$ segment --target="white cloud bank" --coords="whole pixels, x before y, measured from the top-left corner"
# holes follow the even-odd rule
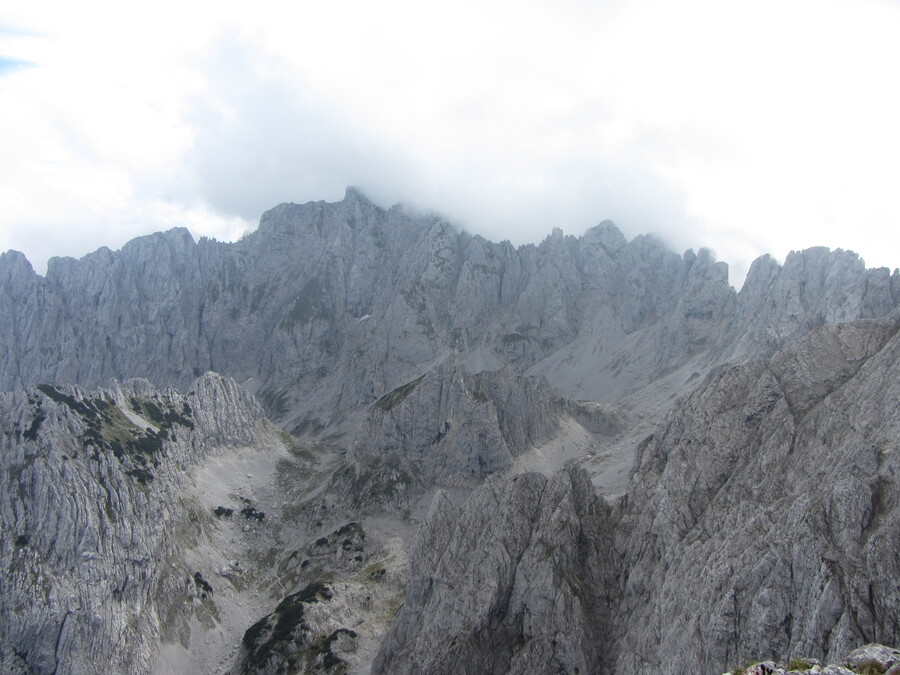
[[[353,2],[277,4],[157,3],[137,10],[121,3],[29,3],[0,16],[0,56],[33,66],[2,69],[0,80],[0,250],[19,248],[42,270],[49,254],[80,255],[101,245],[118,246],[137,234],[184,224],[196,234],[231,240],[253,225],[261,212],[281,201],[339,200],[346,185],[357,185],[384,206],[401,200],[439,211],[469,230],[519,243],[541,239],[555,226],[574,234],[610,217],[630,236],[654,230],[678,248],[709,246],[732,265],[732,280],[740,285],[750,260],[766,251],[782,258],[789,250],[816,245],[852,248],[871,265],[900,266],[900,91],[894,82],[900,57],[900,4],[871,0],[718,1],[548,2],[367,3]]]

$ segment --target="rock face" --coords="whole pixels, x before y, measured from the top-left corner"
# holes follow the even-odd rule
[[[571,467],[549,480],[533,475],[493,481],[473,494],[459,515],[438,496],[412,555],[413,576],[404,606],[376,662],[376,672],[534,672],[556,667],[562,672],[714,672],[758,654],[816,654],[833,661],[863,641],[898,642],[900,607],[896,581],[900,576],[900,499],[896,447],[900,432],[900,324],[896,320],[855,322],[816,329],[766,361],[723,368],[675,407],[641,449],[626,497],[611,513],[596,499],[585,478]]]
[[[609,508],[598,499],[585,472],[570,465],[549,480],[540,474],[524,474],[507,481],[491,480],[473,494],[458,514],[443,492],[437,494],[411,552],[411,579],[405,602],[373,666],[373,673],[461,673],[595,672],[608,661],[608,620],[606,590],[612,588]]]
[[[900,559],[893,553],[900,544],[897,440],[900,436],[900,369],[900,324],[893,322],[864,321],[816,329],[767,361],[725,368],[676,407],[641,451],[617,528],[617,549],[624,551],[621,617],[626,628],[616,664],[621,672],[713,670],[760,653],[821,655],[833,660],[863,642],[898,643]]]
[[[836,659],[864,642],[900,644],[900,466],[900,273],[867,269],[854,253],[814,248],[790,255],[783,266],[766,256],[756,261],[740,294],[728,285],[726,267],[705,250],[677,255],[652,236],[627,241],[610,222],[571,238],[557,230],[538,246],[514,247],[457,232],[441,218],[375,206],[354,189],[339,203],[282,204],[263,215],[258,231],[233,244],[193,240],[184,229],[143,237],[114,252],[104,248],[80,260],[53,259],[44,279],[15,251],[0,256],[0,406],[0,670],[7,672],[297,672],[367,668],[384,673],[516,672],[621,673],[718,672],[754,657]],[[294,439],[267,421],[264,410],[298,437]]]
[[[202,611],[209,588],[203,578],[183,569],[179,550],[194,534],[192,504],[182,499],[184,471],[223,446],[250,445],[265,430],[262,408],[233,382],[208,373],[197,380],[188,396],[154,390],[147,381],[133,381],[92,395],[78,388],[45,386],[0,396],[0,464],[4,481],[0,493],[0,519],[4,535],[0,541],[0,669],[4,672],[64,673],[145,672],[163,634],[191,614],[192,597]]]
[[[545,381],[516,374],[511,368],[469,375],[462,365],[451,360],[378,399],[370,408],[353,445],[352,459],[397,455],[415,464],[418,473],[428,481],[480,479],[511,466],[514,457],[549,440],[559,429],[558,417],[560,404],[554,405],[554,395]]]
[[[104,248],[79,260],[52,258],[45,279],[36,275],[22,255],[11,251],[0,258],[0,337],[7,347],[0,362],[0,388],[7,390],[44,382],[104,387],[112,378],[146,377],[158,386],[186,387],[199,374],[211,369],[249,384],[271,416],[302,434],[341,422],[451,353],[497,368],[508,363],[521,372],[572,344],[566,365],[555,362],[544,368],[552,383],[581,398],[608,399],[634,390],[714,345],[771,350],[806,329],[828,322],[882,316],[900,300],[900,278],[883,270],[866,270],[856,254],[815,249],[790,257],[783,268],[765,257],[755,264],[739,296],[727,284],[727,268],[704,250],[678,257],[652,236],[627,241],[612,223],[604,223],[578,238],[556,232],[539,245],[518,248],[459,233],[439,218],[413,214],[401,207],[382,210],[352,189],[341,203],[282,204],[263,215],[258,230],[233,245],[192,239],[184,228],[140,238],[115,253]],[[591,382],[566,388],[565,373],[595,372]]]
[[[763,256],[753,263],[739,297],[734,330],[728,332],[727,339],[743,346],[750,343],[767,350],[767,354],[821,325],[842,323],[861,318],[874,318],[888,316],[900,301],[900,278],[896,270],[892,276],[887,268],[866,270],[863,262],[854,252],[817,247],[789,254],[782,268],[769,256]]]

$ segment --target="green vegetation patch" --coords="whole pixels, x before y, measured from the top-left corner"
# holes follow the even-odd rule
[[[363,572],[365,577],[373,581],[382,581],[386,574],[386,570],[382,563],[376,563],[367,567]]]
[[[213,595],[213,588],[203,577],[201,572],[198,571],[194,573],[193,578],[194,583],[197,589],[200,594],[201,598],[205,599],[208,597]]]
[[[110,399],[99,397],[76,398],[50,385],[43,384],[36,386],[47,398],[66,406],[80,417],[86,428],[80,439],[85,448],[93,447],[95,452],[108,451],[128,467],[127,474],[142,484],[147,484],[155,478],[149,467],[158,465],[164,442],[169,439],[169,431],[175,426],[194,428],[193,413],[186,401],[179,406],[165,402],[158,397],[151,399],[130,398],[129,403],[133,411],[150,420],[160,428],[156,431],[138,428]],[[41,410],[25,434],[26,438],[34,438],[46,416]]]
[[[883,675],[886,671],[885,667],[878,661],[874,659],[871,659],[864,661],[857,664],[857,672],[861,675]]]
[[[801,671],[806,671],[811,669],[814,664],[810,662],[805,659],[799,658],[795,658],[790,661],[787,668],[788,670]]]
[[[332,534],[337,537],[347,536],[350,537],[357,537],[361,539],[365,539],[365,533],[363,528],[358,522],[351,522],[341,527]]]
[[[241,515],[245,518],[249,520],[255,520],[258,522],[262,522],[266,516],[265,512],[259,511],[253,506],[247,506],[240,511]]]
[[[86,420],[91,419],[98,414],[98,410],[90,400],[82,401],[57,389],[51,385],[45,384],[39,384],[36,388],[52,400],[56,402],[67,406]]]
[[[507,345],[513,344],[524,341],[528,341],[530,339],[528,337],[519,333],[515,332],[513,333],[509,333],[502,336],[501,339],[502,344]]]
[[[37,436],[37,433],[46,417],[42,410],[39,410],[33,420],[29,428],[24,432],[23,437],[26,440],[36,440]]]
[[[143,468],[137,468],[126,472],[126,474],[134,478],[139,482],[146,485],[154,479],[154,474],[148,470]]]
[[[281,322],[283,328],[290,329],[297,325],[305,325],[317,318],[330,319],[331,315],[324,303],[325,297],[325,290],[318,278],[312,276],[304,285],[290,310]]]
[[[247,651],[247,657],[243,666],[243,672],[247,673],[254,672],[264,667],[273,656],[284,655],[295,642],[310,643],[309,627],[305,620],[305,606],[315,603],[330,600],[333,596],[329,587],[322,582],[313,582],[300,591],[285,597],[273,612],[251,626],[245,633],[242,641]],[[330,651],[331,640],[328,645]]]
[[[157,400],[147,399],[140,400],[135,397],[130,397],[129,402],[131,409],[152,422],[161,429],[170,429],[176,424],[194,430],[193,415],[192,410],[186,401],[182,403],[180,411],[174,406],[167,405]]]
[[[422,376],[395,389],[377,400],[372,406],[385,412],[389,411],[404,401],[410,394],[421,382],[424,379],[425,375]]]
[[[326,637],[322,636],[316,639],[309,648],[309,653],[311,658],[321,664],[320,668],[326,671],[339,672],[344,673],[347,663],[335,655],[332,651],[332,646],[343,634],[353,639],[359,637],[355,631],[345,628],[339,628]]]

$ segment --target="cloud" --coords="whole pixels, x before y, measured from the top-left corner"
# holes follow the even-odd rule
[[[37,35],[34,31],[15,25],[0,22],[0,37],[4,42],[3,51],[17,51],[21,46],[22,38],[29,38]],[[0,78],[24,69],[35,67],[37,64],[31,60],[19,57],[0,55]]]
[[[498,101],[490,97],[461,115],[457,104],[436,107],[409,121],[403,132],[371,122],[381,108],[397,106],[397,102],[331,100],[298,75],[290,63],[232,35],[223,38],[202,66],[208,87],[194,103],[188,117],[197,134],[170,192],[184,200],[196,195],[217,212],[251,220],[278,202],[340,198],[347,184],[359,186],[375,201],[388,206],[398,201],[441,213],[459,226],[494,239],[510,239],[517,244],[541,240],[555,226],[577,235],[606,218],[616,218],[627,232],[635,235],[650,229],[678,232],[684,229],[684,196],[656,173],[646,159],[654,142],[644,139],[617,150],[597,153],[590,138],[598,120],[590,113],[564,110],[557,118],[491,109]]]
[[[505,4],[462,0],[451,6],[401,0],[386,7],[364,2],[234,5],[161,2],[143,10],[104,7],[117,31],[95,24],[90,5],[18,5],[16,22],[36,30],[12,35],[0,25],[0,50],[41,67],[6,70],[0,86],[0,246],[80,254],[102,244],[115,245],[130,234],[182,223],[223,239],[255,222],[262,211],[282,201],[337,200],[351,183],[385,206],[401,201],[439,212],[468,231],[520,243],[540,240],[557,225],[572,235],[611,217],[629,235],[657,231],[678,250],[709,246],[730,263],[737,284],[753,257],[767,251],[782,258],[790,249],[820,244],[857,249],[870,264],[895,265],[900,257],[900,164],[900,93],[891,84],[900,54],[900,5],[879,0],[796,0],[722,4],[712,0],[604,2],[525,0],[511,13]]]
[[[4,36],[17,37],[32,37],[40,34],[37,31],[18,25],[12,23],[0,22],[0,37]]]
[[[260,50],[231,36],[223,37],[204,64],[206,87],[202,96],[195,98],[186,117],[195,133],[191,149],[184,154],[177,180],[166,188],[173,197],[185,200],[198,198],[219,213],[255,220],[265,210],[280,202],[341,198],[347,185],[363,185],[377,197],[396,199],[401,195],[389,186],[406,181],[411,173],[400,152],[379,146],[378,138],[359,132],[337,107],[327,105],[293,80],[280,60],[265,56]]]

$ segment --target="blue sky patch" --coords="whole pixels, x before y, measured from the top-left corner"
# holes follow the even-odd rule
[[[31,37],[39,35],[41,34],[31,29],[0,22],[0,35],[6,35],[16,37]]]
[[[35,64],[29,61],[4,56],[0,56],[0,77],[7,75],[18,70],[34,66]]]

